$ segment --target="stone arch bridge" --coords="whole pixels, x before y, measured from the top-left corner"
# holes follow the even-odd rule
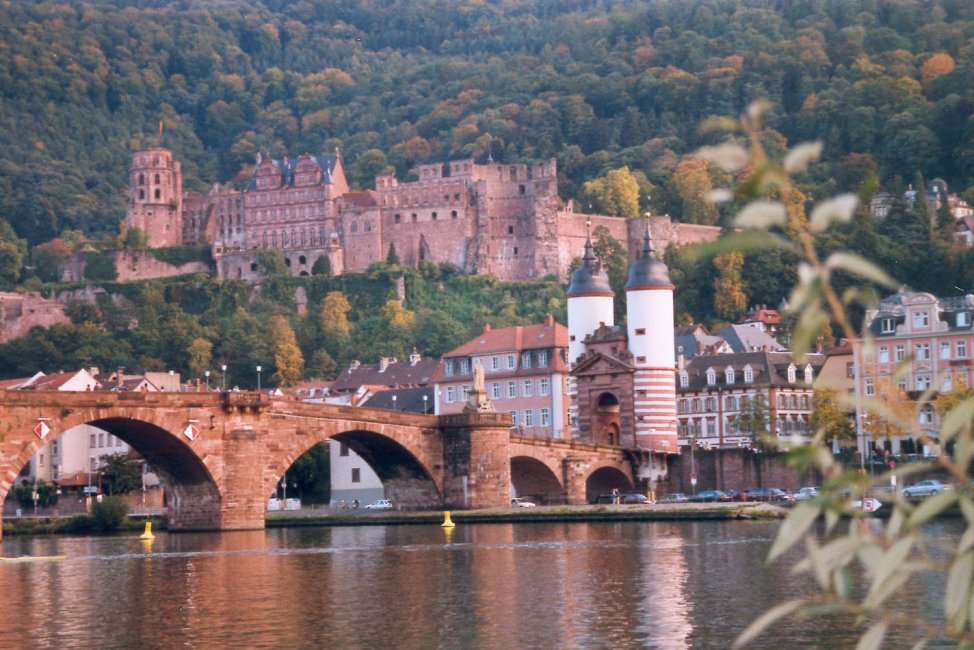
[[[508,506],[513,483],[518,492],[576,505],[613,488],[632,489],[641,454],[620,448],[511,436],[509,415],[486,411],[438,416],[386,410],[306,403],[249,392],[207,393],[41,392],[0,390],[0,505],[6,497],[22,468],[43,445],[75,426],[89,424],[115,435],[143,455],[162,480],[168,496],[170,527],[175,530],[250,529],[263,527],[266,502],[291,464],[314,445],[335,437],[360,454],[377,471],[390,498],[407,508],[478,508]]]

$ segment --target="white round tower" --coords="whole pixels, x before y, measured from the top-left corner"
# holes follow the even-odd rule
[[[569,366],[573,367],[584,350],[584,339],[602,325],[614,326],[614,294],[610,286],[608,276],[601,264],[594,255],[591,240],[587,239],[585,245],[585,251],[582,265],[572,273],[567,294],[567,310],[569,341]]]
[[[655,256],[650,235],[647,229],[640,259],[631,265],[626,286],[628,347],[633,356],[636,433],[637,445],[655,451],[677,453],[674,313],[673,300],[674,286],[669,278],[667,265]]]

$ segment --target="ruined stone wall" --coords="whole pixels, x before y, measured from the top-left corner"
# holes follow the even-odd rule
[[[209,265],[203,262],[193,262],[181,265],[172,265],[157,259],[150,252],[142,251],[126,250],[110,253],[118,273],[117,281],[126,282],[199,273],[210,274],[212,270]]]
[[[710,489],[729,490],[727,489],[746,490],[757,487],[774,487],[789,491],[795,491],[804,485],[818,485],[821,479],[813,473],[802,474],[787,465],[785,453],[760,453],[741,448],[705,450],[699,449],[694,451],[692,464],[690,451],[684,447],[679,456],[670,456],[667,486],[667,492],[683,492],[690,495],[694,489],[690,482],[691,464],[695,467],[698,479],[695,492]]]
[[[31,328],[38,326],[46,328],[58,323],[67,323],[71,320],[65,315],[64,306],[61,302],[53,299],[47,299],[37,292],[16,293],[0,292],[0,343],[5,343],[25,335]]]

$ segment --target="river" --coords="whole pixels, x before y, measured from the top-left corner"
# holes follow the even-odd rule
[[[790,575],[787,561],[769,566],[764,559],[779,523],[766,521],[734,522],[515,524],[463,525],[449,531],[436,526],[387,526],[292,528],[236,533],[160,534],[148,547],[135,536],[93,537],[5,537],[0,548],[3,557],[66,555],[66,560],[0,565],[0,648],[37,648],[401,648],[727,648],[749,621],[771,606],[807,590],[807,579]],[[759,640],[753,647],[852,647],[855,636],[847,622],[790,621]],[[928,613],[939,583],[912,588],[904,605]],[[946,523],[946,534],[955,535],[957,524]]]

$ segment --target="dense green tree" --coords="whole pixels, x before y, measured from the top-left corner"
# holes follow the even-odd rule
[[[142,484],[141,465],[133,459],[130,453],[118,453],[100,456],[100,478],[103,489],[110,495],[126,493],[139,490]]]

